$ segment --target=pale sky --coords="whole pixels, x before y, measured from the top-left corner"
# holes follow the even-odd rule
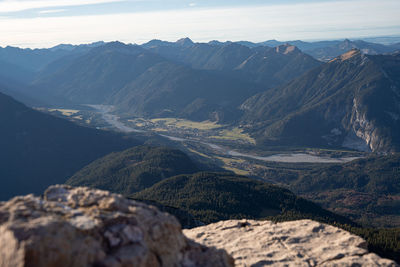
[[[188,37],[197,42],[206,42],[211,40],[230,41],[246,40],[256,42],[274,39],[283,41],[292,40],[316,40],[386,36],[400,36],[400,0],[290,0],[149,0],[0,0],[0,46],[41,47],[49,47],[62,43],[80,44],[103,40],[108,41],[118,40],[127,43],[142,43],[154,39],[173,41],[183,37]]]

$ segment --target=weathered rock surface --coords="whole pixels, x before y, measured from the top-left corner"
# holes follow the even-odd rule
[[[16,197],[7,202],[0,202],[0,266],[55,266],[59,267],[68,266],[206,266],[233,266],[233,260],[225,251],[200,245],[186,238],[182,233],[180,224],[173,216],[160,212],[157,208],[127,199],[119,195],[103,191],[80,187],[75,188],[64,186],[53,186],[46,190],[43,199],[32,195]]]
[[[234,258],[237,266],[361,266],[398,266],[394,261],[380,258],[377,254],[367,252],[365,240],[341,229],[309,220],[275,223],[269,221],[237,220],[228,220],[184,231],[185,235],[195,241],[207,246],[213,246],[226,249]]]

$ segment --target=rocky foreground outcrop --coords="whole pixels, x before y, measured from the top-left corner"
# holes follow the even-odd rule
[[[223,250],[205,247],[186,238],[182,233],[180,224],[172,215],[160,212],[157,208],[127,199],[121,196],[104,191],[80,187],[74,188],[67,186],[51,186],[41,198],[30,195],[14,198],[7,202],[0,202],[0,266],[14,267],[25,266],[54,266],[58,267],[75,266],[176,266],[233,266],[233,259]]]
[[[361,238],[338,228],[309,220],[305,220],[277,223],[268,221],[238,220],[228,220],[184,231],[185,235],[195,241],[207,246],[213,246],[226,249],[234,258],[237,266],[332,266],[398,266],[395,262],[381,258],[375,254],[368,252],[366,242]]]
[[[267,221],[247,221],[230,220],[182,231],[179,222],[171,215],[161,212],[153,206],[127,199],[119,195],[104,191],[81,187],[75,188],[63,185],[48,188],[42,198],[31,195],[16,197],[7,202],[0,202],[0,267],[42,266],[46,267],[87,266],[111,267],[128,266],[186,266],[190,267],[203,266],[247,266],[397,266],[394,262],[368,252],[364,240],[345,231],[331,226],[308,220],[278,223]]]

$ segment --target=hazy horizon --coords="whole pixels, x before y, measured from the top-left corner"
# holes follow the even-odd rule
[[[347,38],[325,39],[297,39],[285,40],[267,39],[261,42],[249,40],[222,40],[216,39],[200,41],[195,40],[189,36],[184,36],[180,38],[176,39],[167,40],[156,38],[145,40],[139,43],[124,42],[119,40],[98,40],[86,42],[68,42],[58,43],[53,45],[47,46],[40,46],[36,47],[32,46],[23,46],[5,44],[5,45],[0,44],[0,47],[4,48],[8,46],[12,47],[16,47],[24,49],[46,49],[55,47],[61,45],[88,45],[93,44],[99,42],[109,43],[110,42],[120,42],[126,44],[138,45],[142,45],[148,42],[153,40],[157,40],[171,42],[176,42],[182,39],[187,38],[191,39],[195,43],[208,43],[213,41],[226,42],[240,42],[242,41],[247,42],[260,43],[270,41],[285,42],[302,41],[307,42],[332,41],[343,41],[347,39],[351,41],[362,40],[367,40],[368,42],[380,44],[394,44],[400,42],[400,35],[398,36],[379,36],[361,37]],[[387,39],[391,39],[395,41],[387,41]],[[380,39],[384,40],[386,41],[380,41]]]
[[[194,0],[190,1],[176,0],[163,1],[159,0],[6,0],[0,2],[0,46],[12,46],[36,48],[43,47],[50,47],[63,43],[76,44],[89,43],[101,40],[108,42],[116,40],[126,43],[143,43],[153,39],[173,41],[187,36],[196,42],[207,42],[212,40],[227,41],[245,41],[259,42],[273,39],[281,41],[300,40],[309,41],[313,40],[356,39],[385,36],[400,36],[400,20],[398,16],[400,9],[400,0],[383,0],[378,2],[370,0],[352,0],[348,1],[332,0],[317,1],[313,0],[271,1],[254,0],[245,2],[236,0],[228,1]]]

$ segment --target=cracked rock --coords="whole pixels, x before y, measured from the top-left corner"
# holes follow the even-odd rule
[[[119,195],[105,191],[81,187],[75,188],[64,185],[50,186],[42,198],[31,195],[16,197],[6,202],[0,202],[0,267],[44,266],[42,267],[92,266],[116,267],[127,266],[233,266],[233,259],[222,249],[209,248],[187,239],[182,233],[180,224],[173,216],[159,211],[155,207],[127,199]]]

